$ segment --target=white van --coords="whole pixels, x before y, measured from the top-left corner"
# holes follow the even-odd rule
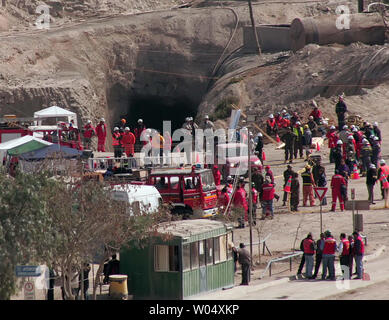
[[[162,198],[158,190],[154,186],[144,185],[137,185],[127,184],[125,185],[116,185],[113,190],[112,197],[115,200],[128,202],[130,205],[129,211],[131,216],[133,213],[133,209],[138,210],[141,212],[153,213],[159,209],[162,204]]]

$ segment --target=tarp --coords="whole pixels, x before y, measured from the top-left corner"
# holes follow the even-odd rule
[[[73,158],[81,156],[83,152],[76,149],[64,146],[60,146],[57,144],[52,144],[52,145],[33,151],[27,152],[20,155],[20,159],[25,160],[36,160],[48,158],[55,156],[58,157],[59,155],[64,158]]]
[[[51,106],[53,107],[46,108],[41,110],[34,113],[34,118],[49,118],[62,117],[66,117],[70,120],[74,120],[74,124],[77,128],[77,117],[76,113],[70,111],[59,107],[57,106]],[[42,125],[41,121],[37,121],[36,125]]]
[[[23,153],[24,153],[40,149],[50,145],[52,145],[52,143],[37,138],[32,136],[27,135],[22,137],[5,142],[0,144],[0,152],[8,152],[9,155],[13,156],[17,156]]]

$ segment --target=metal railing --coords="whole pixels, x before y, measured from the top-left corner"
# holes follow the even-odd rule
[[[287,256],[273,259],[269,261],[265,269],[262,274],[261,273],[260,279],[263,278],[264,274],[269,270],[269,275],[271,278],[271,267],[273,263],[282,261],[287,260],[289,259],[290,269],[291,272],[292,270],[292,258],[297,257],[303,255],[303,253],[304,252],[300,251]]]

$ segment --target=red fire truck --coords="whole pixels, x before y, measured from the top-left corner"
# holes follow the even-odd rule
[[[192,168],[162,169],[152,171],[147,178],[147,184],[155,186],[160,193],[164,202],[173,204],[174,207],[172,211],[173,214],[182,214],[184,218],[195,217],[210,217],[217,214],[217,191],[212,171],[209,169],[196,168],[194,165]]]

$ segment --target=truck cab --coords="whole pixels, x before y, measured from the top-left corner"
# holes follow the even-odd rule
[[[160,193],[164,202],[169,203],[173,205],[172,213],[177,214],[181,214],[186,218],[191,216],[204,218],[211,217],[217,213],[217,191],[212,172],[210,169],[205,169],[193,167],[192,168],[162,169],[153,171],[148,175],[147,184],[155,186]]]

